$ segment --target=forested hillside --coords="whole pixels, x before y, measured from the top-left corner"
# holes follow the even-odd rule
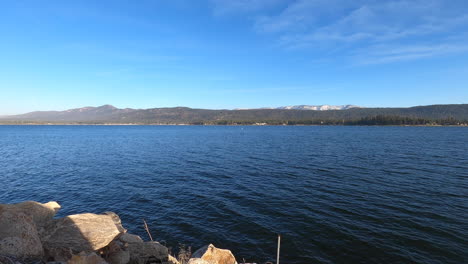
[[[260,109],[238,110],[219,110],[195,109],[184,107],[143,109],[119,109],[109,105],[98,107],[89,107],[60,111],[35,112],[19,115],[0,118],[0,123],[76,123],[99,124],[111,123],[120,124],[215,124],[223,125],[236,124],[256,124],[261,123],[272,124],[307,125],[327,124],[332,125],[423,125],[427,124],[454,125],[468,122],[468,104],[459,104],[457,105],[439,105],[421,106],[406,108],[354,108],[342,110],[317,111],[311,110]]]

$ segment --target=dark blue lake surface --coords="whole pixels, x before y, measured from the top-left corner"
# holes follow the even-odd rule
[[[77,213],[113,211],[120,215],[126,229],[147,238],[141,222],[144,217],[157,240],[163,240],[175,249],[180,242],[195,248],[211,242],[218,247],[231,249],[237,258],[260,262],[275,259],[277,232],[282,234],[282,263],[466,263],[468,256],[468,128],[451,127],[299,127],[149,126],[0,126],[0,203],[12,203],[28,200],[44,202],[56,199],[62,206],[59,216]]]

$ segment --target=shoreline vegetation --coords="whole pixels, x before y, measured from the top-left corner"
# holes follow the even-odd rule
[[[217,248],[212,244],[208,244],[192,253],[190,247],[180,246],[178,254],[159,242],[154,241],[144,221],[150,240],[145,242],[140,236],[128,233],[122,224],[119,216],[112,212],[105,212],[101,214],[85,213],[70,215],[60,218],[53,218],[61,207],[57,202],[53,201],[44,204],[32,201],[27,201],[16,204],[0,204],[0,263],[7,264],[132,264],[237,264],[236,259],[230,250]]]
[[[468,121],[462,120],[457,120],[452,118],[433,120],[429,119],[385,116],[377,116],[375,117],[369,117],[356,120],[273,120],[251,121],[227,120],[187,122],[133,122],[129,123],[119,122],[89,121],[85,122],[79,121],[74,122],[72,121],[62,122],[52,121],[54,122],[44,121],[0,121],[0,125],[79,125],[122,126],[136,126],[143,125],[156,126],[160,125],[183,126],[424,126],[428,127],[441,126],[447,126],[468,127]]]

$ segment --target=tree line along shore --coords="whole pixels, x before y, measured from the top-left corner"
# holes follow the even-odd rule
[[[117,122],[93,121],[60,122],[58,121],[34,121],[28,120],[4,121],[0,121],[0,125],[288,125],[292,126],[297,125],[312,125],[355,126],[468,126],[468,120],[458,120],[454,118],[435,119],[417,118],[397,116],[389,116],[379,115],[377,116],[371,116],[358,119],[344,120],[333,119],[291,120],[224,120],[204,121],[182,122],[154,122],[148,121],[131,123]]]

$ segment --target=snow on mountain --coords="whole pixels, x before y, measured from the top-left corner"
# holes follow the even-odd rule
[[[354,108],[361,108],[361,107],[353,105],[296,105],[292,106],[285,106],[275,108],[277,109],[285,109],[304,110],[315,110],[319,111],[334,110],[344,110]]]

